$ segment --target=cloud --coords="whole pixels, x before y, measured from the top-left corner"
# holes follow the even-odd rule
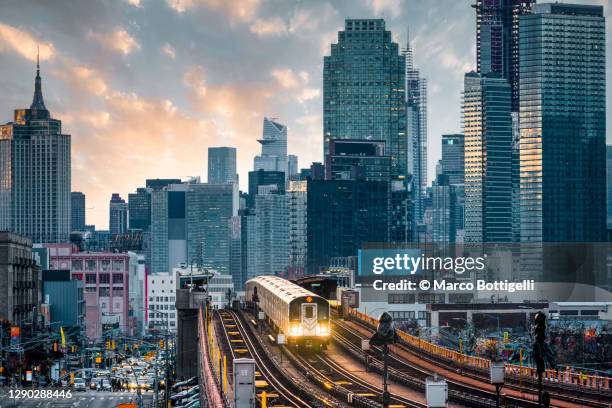
[[[72,90],[79,94],[84,93],[97,96],[102,96],[106,94],[109,89],[109,86],[101,73],[95,69],[88,67],[70,59],[62,58],[62,63],[60,68],[54,68],[49,71],[52,75],[63,80]]]
[[[286,24],[282,19],[278,18],[273,18],[271,19],[256,19],[250,27],[251,32],[255,33],[259,36],[277,36],[288,33],[288,28]]]
[[[317,98],[320,96],[320,89],[316,88],[304,88],[301,93],[297,96],[296,100],[301,103],[303,103],[309,100]]]
[[[133,6],[136,7],[142,7],[140,0],[126,0],[128,4]]]
[[[373,11],[374,15],[379,16],[391,17],[392,19],[398,17],[401,13],[402,8],[403,4],[403,0],[372,0],[369,4]]]
[[[53,57],[56,53],[54,46],[51,42],[46,42],[36,38],[30,33],[21,29],[6,24],[0,23],[0,53],[7,49],[8,49],[18,53],[23,57],[31,61],[36,61],[37,55],[37,49],[40,49],[40,60],[47,60]]]
[[[271,73],[272,77],[274,77],[280,86],[284,88],[289,88],[289,89],[298,87],[302,84],[303,80],[300,76],[294,73],[292,69],[288,68],[282,69],[274,69]]]
[[[124,55],[127,55],[136,49],[140,49],[141,47],[137,40],[128,33],[125,29],[118,28],[113,31],[105,34],[90,32],[90,37],[95,39],[106,48]]]
[[[161,49],[162,53],[171,59],[175,59],[176,55],[176,51],[169,43],[165,43],[162,47]]]
[[[185,11],[199,7],[204,7],[218,11],[225,15],[232,20],[245,21],[247,22],[253,19],[259,6],[260,0],[241,0],[237,1],[231,0],[166,0],[169,7],[179,13],[184,13]]]

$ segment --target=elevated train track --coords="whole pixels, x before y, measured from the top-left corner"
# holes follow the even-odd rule
[[[395,346],[400,354],[406,353],[411,355],[413,359],[421,360],[424,364],[417,364],[411,363],[397,353],[392,353],[394,359],[400,363],[413,368],[427,366],[431,367],[431,371],[437,371],[435,367],[439,367],[440,371],[445,370],[461,380],[448,384],[460,391],[469,384],[474,394],[479,388],[482,393],[492,393],[489,381],[488,370],[484,365],[489,361],[475,357],[459,355],[465,359],[483,360],[466,364],[462,361],[457,361],[447,356],[438,355],[426,349],[428,344],[415,345],[405,341],[400,337],[400,343]],[[611,407],[610,401],[612,397],[608,389],[587,389],[549,379],[546,383],[546,389],[551,395],[553,406],[568,407]],[[509,381],[507,376],[507,382],[504,386],[506,397],[510,399],[515,398],[518,406],[528,406],[527,404],[537,401],[537,389],[535,383],[524,378]],[[351,330],[354,344],[362,338],[369,338],[374,331],[374,319],[352,312],[351,321],[358,326],[360,330]],[[350,328],[345,324],[336,319],[335,323],[339,333]],[[436,349],[447,350],[436,345]],[[449,350],[448,353],[460,354]]]

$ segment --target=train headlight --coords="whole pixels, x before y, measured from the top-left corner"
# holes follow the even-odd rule
[[[301,336],[303,333],[303,331],[300,323],[291,323],[290,328],[290,335],[293,336]]]
[[[327,336],[330,334],[329,329],[329,325],[326,323],[318,323],[317,326],[317,334],[320,336]]]

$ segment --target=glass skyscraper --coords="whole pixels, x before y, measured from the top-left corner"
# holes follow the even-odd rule
[[[521,16],[520,25],[520,190],[521,242],[590,242],[604,240],[606,223],[606,144],[605,111],[606,107],[605,26],[603,7],[554,3],[534,5],[533,14]]]
[[[393,42],[391,32],[385,29],[385,22],[381,19],[346,19],[344,31],[338,32],[338,42],[331,45],[331,54],[324,57],[323,88],[323,96],[324,158],[328,153],[328,143],[330,139],[369,139],[385,141],[386,149],[385,154],[391,156],[394,175],[407,175],[408,155],[407,148],[405,94],[405,57],[399,53],[399,45]]]
[[[263,121],[263,127],[262,138],[257,141],[262,145],[261,154],[254,158],[254,170],[275,171],[283,172],[286,178],[288,177],[287,154],[287,127],[279,122],[275,119],[266,117]]]
[[[52,118],[44,103],[42,89],[39,65],[37,65],[34,96],[30,109],[17,109],[14,113],[14,121],[0,126],[0,230],[10,230],[29,237],[36,243],[68,242],[71,226],[71,135],[62,134],[61,121]]]
[[[482,75],[472,72],[465,75],[463,102],[465,157],[465,238],[465,242],[507,242],[512,240],[512,183],[511,176],[512,138],[511,99],[509,82],[494,73]]]
[[[233,183],[237,182],[236,161],[236,148],[230,147],[208,147],[208,183],[215,184]]]
[[[122,197],[117,193],[113,193],[110,200],[109,205],[109,231],[112,236],[119,234],[123,234],[127,233],[128,227],[128,205]]]
[[[83,232],[85,231],[86,209],[86,196],[81,192],[71,192],[71,231],[78,231]]]

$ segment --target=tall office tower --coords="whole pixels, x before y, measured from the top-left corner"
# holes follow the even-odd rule
[[[86,205],[86,196],[81,192],[71,192],[71,231],[76,231],[85,232]]]
[[[111,199],[109,203],[109,229],[111,236],[122,234],[126,233],[128,229],[128,205],[122,197],[117,193],[113,193]]]
[[[238,205],[238,187],[236,183],[222,184],[183,183],[169,185],[161,190],[153,190],[151,194],[151,273],[164,272],[176,267],[182,263],[196,263],[224,274],[228,274],[230,270],[230,218],[237,215]]]
[[[606,215],[606,106],[605,21],[603,7],[554,3],[534,5],[533,13],[520,18],[520,189],[521,242],[596,242],[605,239]]]
[[[52,118],[44,103],[43,98],[39,64],[37,68],[33,101],[29,109],[18,109],[14,111],[14,121],[0,126],[0,230],[9,230],[29,237],[36,243],[68,242],[71,228],[71,135],[62,134],[61,121]]]
[[[405,57],[399,54],[398,44],[392,41],[391,31],[385,30],[385,22],[381,19],[346,19],[345,30],[338,33],[338,43],[331,45],[331,54],[324,57],[323,94],[324,158],[329,154],[329,139],[366,139],[383,140],[386,144],[386,154],[392,157],[393,176],[407,175],[408,146],[406,133],[405,84]]]
[[[237,183],[236,160],[236,148],[230,147],[208,147],[208,183],[212,184]]]
[[[607,170],[607,229],[612,229],[612,146],[608,145],[607,148],[606,164]]]
[[[307,239],[307,181],[290,181],[287,191],[287,197],[289,217],[289,257],[288,278],[291,279],[303,275],[306,267]]]
[[[414,210],[412,187],[409,181],[405,179],[391,180],[390,191],[390,221],[389,228],[390,242],[394,243],[405,244],[413,242],[414,236],[413,208]]]
[[[288,179],[294,179],[299,173],[298,160],[298,156],[294,155],[288,155]]]
[[[329,152],[326,158],[325,167],[325,179],[358,179],[387,181],[391,179],[391,157],[385,154],[385,141],[356,140],[348,139],[343,140],[329,139]]]
[[[442,160],[441,158],[442,173],[447,176],[450,185],[463,185],[465,173],[464,170],[464,151],[465,147],[463,134],[446,134],[442,136]]]
[[[200,259],[203,267],[215,270],[222,274],[230,274],[230,258],[231,236],[230,219],[238,215],[238,186],[235,182],[228,184],[190,184],[190,189],[185,194],[186,225],[187,263],[194,259]],[[240,287],[244,282],[236,281],[234,287]],[[241,278],[236,274],[236,279]]]
[[[273,185],[277,186],[277,190],[283,194],[285,190],[285,173],[278,171],[268,171],[261,169],[260,170],[249,172],[248,193],[247,201],[246,203],[249,208],[254,208],[255,204],[255,196],[258,194],[259,186]]]
[[[512,122],[510,110],[510,87],[507,81],[494,73],[483,75],[472,72],[465,74],[463,100],[464,141],[465,147],[465,242],[507,242],[512,240],[512,203],[510,199],[512,192],[511,167],[512,147]]]
[[[246,275],[243,275],[242,260],[242,249],[241,226],[241,219],[240,215],[235,215],[228,218],[229,236],[229,262],[228,275],[231,276],[235,291],[243,291],[246,280]]]
[[[442,136],[442,153],[441,166],[442,174],[448,176],[449,184],[454,187],[456,201],[455,222],[456,242],[462,242],[464,226],[464,211],[465,203],[464,180],[465,176],[464,165],[464,157],[465,151],[464,138],[464,134],[448,134]]]
[[[250,208],[247,208],[239,210],[241,232],[241,267],[243,280],[245,281],[255,276],[257,262],[256,261],[256,242],[257,238],[256,223],[256,218],[254,209]]]
[[[414,199],[414,221],[421,224],[424,210],[423,199],[427,185],[427,117],[427,82],[425,78],[421,77],[420,72],[414,65],[413,58],[413,51],[408,37],[406,47],[401,53],[405,58],[405,79],[406,119],[408,142],[408,171],[412,176]]]
[[[255,198],[255,209],[256,231],[255,249],[256,253],[256,275],[275,275],[286,276],[287,269],[289,261],[289,234],[287,196],[278,191],[277,186],[260,186],[258,193]]]
[[[308,180],[307,190],[307,273],[317,273],[323,268],[328,268],[333,257],[356,257],[365,243],[389,243],[389,181],[339,180]]]
[[[132,230],[148,231],[151,223],[151,189],[143,188],[137,188],[136,192],[128,194],[129,229]]]
[[[181,180],[179,179],[147,179],[146,182],[146,188],[149,189],[149,188],[153,190],[160,190],[170,185],[177,184],[181,184]]]
[[[279,122],[274,118],[269,118],[265,117],[263,121],[263,127],[262,138],[257,141],[262,145],[261,154],[254,157],[254,170],[277,171],[284,172],[287,176],[287,127]]]
[[[432,242],[440,244],[449,244],[455,242],[456,234],[456,224],[455,220],[457,207],[456,203],[455,186],[449,183],[449,176],[442,174],[437,177],[436,182],[431,186],[432,196],[431,214],[432,212],[431,229]]]
[[[515,113],[519,108],[519,80],[520,76],[519,59],[519,21],[521,16],[531,12],[536,0],[477,0],[473,6],[476,11],[476,32],[477,72],[484,74],[492,72],[498,73],[509,81],[512,95],[511,110]]]

